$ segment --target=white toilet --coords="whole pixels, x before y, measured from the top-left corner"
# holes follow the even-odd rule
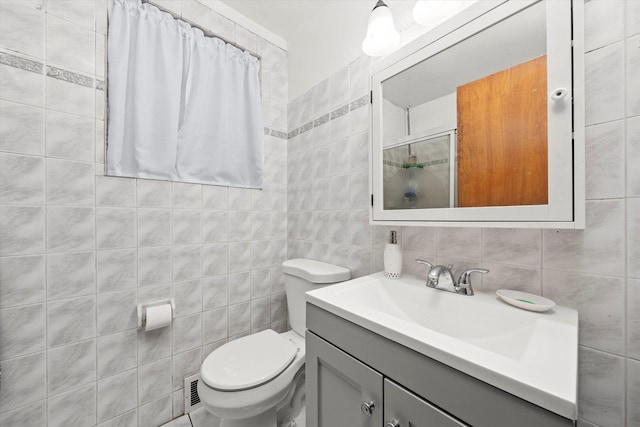
[[[350,279],[350,271],[346,268],[308,259],[294,259],[283,262],[289,320],[292,330],[279,334],[270,329],[232,341],[213,351],[204,361],[201,368],[201,379],[198,383],[198,394],[206,409],[221,419],[220,427],[286,427],[297,416],[304,405],[305,395],[305,373],[304,369],[305,355],[305,292]]]

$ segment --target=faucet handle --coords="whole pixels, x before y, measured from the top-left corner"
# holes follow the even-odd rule
[[[433,264],[428,261],[421,259],[415,259],[415,262],[421,264],[426,265],[428,266],[430,270],[434,267],[434,264]]]
[[[485,274],[489,273],[489,269],[479,268],[473,268],[465,271],[461,274],[458,281],[458,285],[469,285],[471,284],[471,280],[470,278],[472,273],[478,273]]]
[[[470,279],[472,273],[479,273],[484,274],[489,273],[489,269],[477,268],[473,268],[465,271],[460,275],[456,288],[456,292],[460,294],[469,295],[475,295],[471,284],[471,277]]]

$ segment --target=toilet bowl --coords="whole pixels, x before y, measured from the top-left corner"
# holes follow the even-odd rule
[[[293,259],[283,263],[288,312],[291,330],[280,334],[269,329],[230,342],[213,351],[204,361],[201,368],[201,379],[198,383],[198,394],[206,409],[221,420],[220,427],[285,427],[297,416],[304,405],[305,393],[304,387],[305,373],[304,369],[305,355],[304,333],[305,329],[305,292],[350,279],[350,271],[343,267],[307,259]]]

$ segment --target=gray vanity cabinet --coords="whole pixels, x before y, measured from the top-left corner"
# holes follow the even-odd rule
[[[382,410],[382,398],[383,378],[381,374],[373,370],[330,344],[311,334],[307,334],[306,343],[307,427],[336,427],[340,426],[361,427],[378,427],[383,425]]]
[[[466,425],[430,404],[416,395],[387,379],[384,379],[384,411],[385,427],[428,427],[432,426],[445,427],[465,427]]]
[[[306,337],[307,427],[382,427],[426,427],[430,426],[447,427],[462,427],[466,426],[409,391],[396,384],[331,344],[310,333]]]
[[[306,387],[307,427],[499,427],[575,427],[575,422],[488,384],[392,341],[307,302],[306,326]]]

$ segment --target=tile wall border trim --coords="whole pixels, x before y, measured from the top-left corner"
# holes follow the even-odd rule
[[[82,75],[78,74],[52,66],[46,66],[46,75],[53,78],[70,83],[86,87],[93,88],[95,87],[96,81],[95,79]]]
[[[0,52],[0,63],[9,66],[27,71],[33,72],[38,74],[42,74],[44,69],[44,65],[42,63],[21,57],[10,54],[6,52]]]
[[[314,127],[317,127],[329,121],[330,121],[330,114],[328,113],[313,121],[315,122],[314,123]]]
[[[19,69],[39,74],[81,86],[104,91],[104,80],[102,80],[54,66],[47,65],[43,62],[25,58],[21,56],[14,55],[5,51],[0,51],[0,64],[7,65]]]
[[[348,113],[349,111],[349,104],[347,103],[348,104],[342,106],[335,110],[331,112],[331,120],[337,119],[338,118]]]
[[[352,111],[356,109],[366,105],[370,103],[371,100],[369,95],[365,95],[351,102],[350,107],[350,111]]]
[[[288,139],[291,139],[308,131],[314,128],[341,117],[350,112],[367,105],[370,103],[370,95],[367,94],[360,97],[351,102],[346,104],[307,123],[291,131],[287,135]]]
[[[280,139],[284,139],[284,140],[288,139],[288,134],[284,132],[279,131],[274,129],[271,129],[271,131],[270,135],[276,137]]]

